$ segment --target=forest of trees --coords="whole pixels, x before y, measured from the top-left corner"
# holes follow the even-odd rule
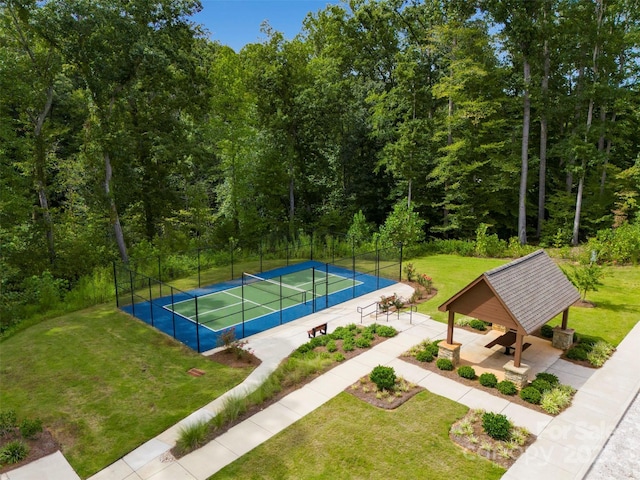
[[[391,213],[414,212],[423,224],[420,238],[471,239],[481,222],[502,238],[517,237],[520,243],[577,244],[600,230],[638,221],[640,180],[640,108],[639,84],[640,2],[629,0],[350,0],[307,16],[300,35],[291,40],[264,24],[265,42],[246,45],[239,53],[214,41],[190,17],[203,6],[196,0],[1,0],[0,5],[0,278],[4,305],[20,294],[27,280],[45,273],[70,285],[94,269],[153,248],[165,251],[228,242],[231,237],[242,243],[307,234],[346,233],[355,218],[378,229]]]

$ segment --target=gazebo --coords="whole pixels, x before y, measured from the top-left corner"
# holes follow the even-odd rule
[[[445,302],[439,307],[439,311],[448,311],[448,325],[446,342],[442,342],[440,350],[456,364],[459,360],[459,346],[453,339],[455,314],[458,313],[503,326],[506,332],[497,343],[506,346],[514,344],[513,366],[519,373],[522,366],[526,376],[526,366],[521,364],[524,336],[532,334],[560,313],[563,314],[561,327],[554,329],[553,346],[560,348],[567,348],[572,344],[573,330],[568,329],[569,307],[581,298],[579,293],[563,272],[542,249],[486,272],[485,272]]]

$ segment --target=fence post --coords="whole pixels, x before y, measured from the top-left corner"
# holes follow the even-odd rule
[[[201,288],[201,274],[200,255],[200,249],[198,246],[197,250],[197,254],[198,272],[198,288]]]
[[[399,266],[400,264],[399,273],[399,282],[403,281],[402,280],[402,269],[403,251],[403,244],[404,243],[400,242],[400,253]]]
[[[241,295],[242,299],[241,304],[242,302],[242,338],[245,338],[245,302],[244,297],[245,299],[244,290],[244,275],[243,273],[241,280]]]
[[[260,265],[260,271],[262,274],[263,270],[263,250],[262,241],[261,239],[259,246]]]
[[[378,244],[379,238],[376,238],[375,244],[376,254],[376,289],[380,289],[380,255],[379,248]]]
[[[171,295],[172,315],[173,335],[174,340],[176,337],[175,319],[175,315],[174,296],[173,287],[169,287],[171,288]]]
[[[315,271],[316,271],[315,267],[312,267],[312,312],[315,313],[316,309],[316,305],[315,286]]]
[[[329,264],[325,262],[325,307],[328,308],[329,306],[328,298],[329,294]]]
[[[151,325],[154,326],[153,306],[152,300],[153,301],[152,295],[151,282],[151,278],[148,278],[149,299],[150,307],[150,315]]]
[[[231,280],[235,279],[234,278],[234,249],[233,240],[231,243],[231,250],[230,254],[231,260]],[[243,322],[243,329],[244,327],[244,320]]]
[[[194,297],[195,308],[196,328],[196,332],[197,352],[199,353],[201,352],[199,336],[199,323],[198,304],[198,296]]]
[[[133,273],[129,268],[130,278],[131,291],[132,309],[132,315],[135,316],[135,306],[134,287]]]

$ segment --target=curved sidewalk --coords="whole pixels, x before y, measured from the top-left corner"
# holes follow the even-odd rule
[[[263,363],[241,384],[95,475],[89,480],[204,480],[225,466],[322,405],[380,364],[392,366],[400,376],[433,392],[473,408],[480,408],[506,414],[516,424],[527,428],[539,437],[506,473],[504,479],[538,479],[544,476],[555,479],[583,479],[640,389],[640,370],[633,366],[640,346],[640,322],[626,337],[610,360],[599,370],[585,369],[559,359],[547,369],[559,376],[562,382],[580,387],[571,407],[555,418],[446,378],[401,360],[400,355],[410,347],[425,339],[444,338],[446,325],[414,313],[412,325],[405,314],[399,320],[392,316],[391,324],[401,331],[398,335],[339,365],[250,418],[237,425],[205,446],[177,460],[168,452],[175,444],[180,427],[195,421],[212,418],[228,396],[245,395],[255,389],[291,351],[308,340],[306,331],[317,324],[328,322],[331,330],[340,325],[361,322],[355,308],[376,301],[383,294],[397,293],[408,297],[407,285],[398,284],[384,290],[348,302],[251,337],[249,344]],[[77,476],[42,476],[42,470],[29,475],[29,465],[3,475],[2,480],[78,479]],[[478,334],[456,330],[456,339],[464,344],[473,340]]]

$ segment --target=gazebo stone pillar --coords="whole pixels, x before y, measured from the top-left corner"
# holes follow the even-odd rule
[[[456,342],[450,343],[452,344],[446,342],[448,341],[444,340],[438,343],[438,358],[445,358],[450,360],[455,368],[460,362],[460,353],[461,343]]]
[[[524,388],[528,383],[528,374],[530,370],[530,366],[525,364],[521,363],[520,367],[515,367],[513,359],[503,366],[505,373],[505,380],[508,380],[512,382],[520,389]]]
[[[574,329],[563,329],[559,326],[553,328],[552,346],[562,350],[566,350],[571,347],[573,343],[573,339],[575,331]]]

